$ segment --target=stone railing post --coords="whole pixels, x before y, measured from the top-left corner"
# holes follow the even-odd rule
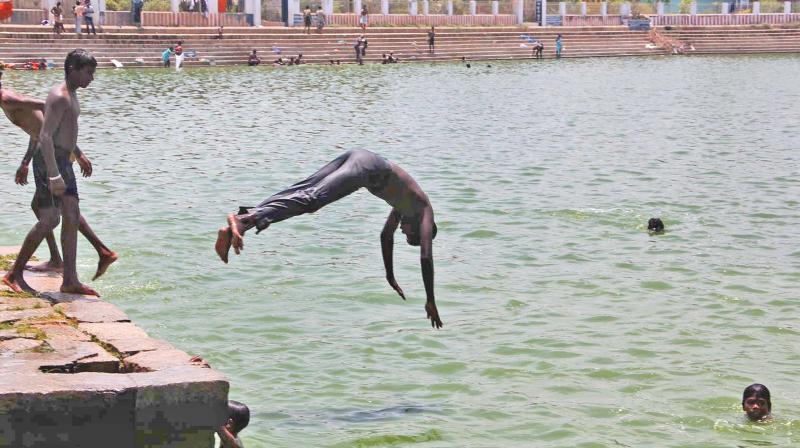
[[[664,3],[662,2],[657,2],[656,5],[656,14],[660,16],[664,15]]]
[[[752,14],[755,15],[759,15],[760,13],[760,1],[754,1],[752,5]]]
[[[171,0],[170,5],[170,11],[174,13],[175,13],[179,12],[179,8],[180,0]]]
[[[362,1],[360,0],[353,0],[353,12],[357,17],[360,16],[360,12],[362,7]]]
[[[499,13],[499,0],[492,0],[492,15],[498,15]]]
[[[607,16],[608,12],[608,6],[607,2],[601,2],[600,5],[600,15],[604,17]]]
[[[632,11],[631,5],[630,2],[626,1],[627,2],[624,2],[621,9],[622,9],[621,15],[626,16],[630,16]]]
[[[253,27],[261,27],[261,0],[245,0],[245,9],[244,13],[248,14],[252,14],[253,18]]]
[[[295,15],[301,13],[300,4],[300,0],[288,0],[288,26],[295,26],[294,19]],[[302,26],[302,22],[300,25]]]
[[[322,0],[322,4],[323,12],[327,15],[329,16],[333,14],[333,0]]]
[[[789,1],[784,1],[784,14],[791,14],[791,2]]]
[[[409,0],[409,4],[408,9],[409,15],[413,16],[417,16],[418,14],[418,4],[417,0]]]
[[[427,16],[428,14],[429,16],[429,0],[423,0],[422,4],[423,6],[423,15]]]
[[[518,24],[524,24],[524,0],[516,0],[513,4],[515,16]],[[543,4],[546,5],[546,0],[542,0]]]
[[[446,8],[448,17],[453,15],[453,0],[448,0],[447,3],[447,8]]]
[[[262,26],[262,0],[253,0],[253,26],[258,27]]]
[[[386,15],[388,15],[390,11],[389,6],[389,1],[387,0],[381,0],[381,14]]]
[[[694,15],[693,16],[697,15],[697,4],[694,0],[690,5],[690,15]]]
[[[559,15],[564,16],[566,15],[566,10],[567,10],[566,6],[566,2],[559,2]]]
[[[721,2],[720,5],[720,14],[726,15],[724,14],[729,14],[729,4],[726,2]]]
[[[469,3],[469,11],[470,15],[476,15],[477,13],[477,7],[476,0],[470,0]]]

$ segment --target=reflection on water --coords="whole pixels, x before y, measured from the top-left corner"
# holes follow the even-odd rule
[[[254,416],[242,436],[247,446],[531,446],[552,447],[797,445],[795,424],[772,423],[760,431],[739,423],[739,391],[751,382],[765,383],[789,423],[800,400],[796,388],[800,255],[794,229],[800,224],[797,125],[798,83],[764,81],[795,79],[800,58],[781,56],[565,60],[500,63],[470,71],[458,64],[290,68],[103,71],[82,95],[81,146],[94,162],[95,175],[80,182],[82,210],[94,229],[122,257],[95,286],[151,334],[204,357],[231,379],[231,397],[249,404]],[[425,318],[418,249],[397,243],[394,268],[409,300],[403,301],[384,283],[378,235],[388,211],[383,202],[362,191],[313,214],[278,223],[259,235],[247,235],[244,253],[223,266],[212,251],[216,230],[239,204],[252,204],[301,179],[349,148],[371,149],[406,167],[432,199],[439,231],[434,245],[437,299],[446,328],[434,332]],[[28,140],[6,123],[1,134],[0,244],[18,244],[34,221],[29,206],[32,189],[11,182]],[[42,98],[61,73],[9,73],[4,85]],[[95,253],[81,240],[78,271],[87,281],[94,269]],[[667,233],[649,236],[645,223],[656,215],[665,221]]]

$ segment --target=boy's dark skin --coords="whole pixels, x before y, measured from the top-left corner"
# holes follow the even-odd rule
[[[232,418],[229,418],[224,426],[220,427],[216,432],[220,439],[221,445],[222,448],[240,448],[240,446],[236,440],[237,434],[233,433],[234,422]]]
[[[423,280],[427,298],[425,309],[433,327],[441,328],[443,324],[438,314],[434,296],[434,273],[432,247],[434,220],[433,210],[428,197],[415,180],[404,170],[390,161],[392,175],[388,179],[383,190],[370,190],[371,193],[387,202],[392,208],[381,233],[381,247],[387,282],[405,301],[405,295],[395,278],[393,268],[393,256],[394,234],[399,225],[409,244],[420,246],[420,261]],[[215,251],[226,264],[231,245],[237,255],[243,250],[243,237],[245,232],[255,226],[255,221],[247,215],[229,214],[228,219],[228,227],[219,228]]]
[[[40,150],[43,156],[49,179],[49,190],[54,197],[61,198],[61,207],[48,207],[39,209],[39,220],[27,235],[11,271],[1,281],[15,291],[37,292],[24,281],[23,272],[25,265],[42,240],[60,221],[59,213],[63,218],[61,240],[64,257],[64,273],[60,292],[100,296],[97,292],[79,281],[76,268],[77,238],[80,216],[78,197],[66,194],[67,186],[59,170],[55,155],[56,151],[72,150],[76,148],[78,132],[78,118],[80,110],[76,92],[78,88],[86,88],[92,82],[95,70],[93,66],[84,66],[79,69],[73,68],[66,74],[64,82],[51,89],[46,102],[44,120],[39,138]]]
[[[0,82],[0,107],[12,123],[18,126],[30,136],[28,149],[15,175],[15,183],[22,185],[27,185],[28,179],[29,164],[38,146],[38,138],[42,127],[45,102],[25,96],[8,89],[3,89]],[[99,258],[98,267],[93,280],[103,275],[107,269],[117,258],[117,254],[106,247],[89,226],[81,215],[79,226],[79,230],[90,242],[97,251]],[[25,266],[28,270],[45,272],[50,271],[60,272],[63,268],[63,263],[52,230],[45,236],[50,252],[50,260],[40,265],[34,266]],[[92,166],[90,160],[76,147],[74,153],[84,178],[92,175]],[[34,200],[31,208],[39,219],[39,210]]]

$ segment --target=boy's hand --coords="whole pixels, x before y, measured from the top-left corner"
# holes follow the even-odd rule
[[[93,169],[90,161],[82,152],[81,155],[77,158],[77,162],[80,167],[83,177],[91,177]]]
[[[28,185],[27,175],[28,177],[28,164],[21,164],[16,172],[15,179],[15,183],[19,185]]]
[[[405,296],[403,291],[399,285],[396,281],[394,277],[387,277],[387,281],[394,290],[400,295],[403,300],[406,300]]]

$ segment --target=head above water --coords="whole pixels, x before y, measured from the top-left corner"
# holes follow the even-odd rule
[[[420,218],[416,216],[409,216],[411,217],[402,216],[400,225],[402,233],[406,235],[407,243],[413,246],[420,246],[421,242],[420,231]],[[437,227],[434,222],[432,232],[432,239],[435,239],[437,232]]]
[[[250,418],[250,409],[244,404],[237,401],[229,400],[228,403],[229,418],[226,425],[231,432],[236,435],[246,427],[248,426]]]
[[[663,232],[664,230],[664,225],[663,221],[659,218],[650,218],[648,222],[648,231],[655,232]]]
[[[69,83],[82,88],[87,87],[92,81],[97,66],[97,62],[95,58],[85,50],[81,49],[75,49],[68,54],[64,63],[65,78]]]
[[[771,414],[771,397],[770,392],[767,387],[761,384],[756,383],[750,385],[744,390],[742,400],[742,406],[743,410],[751,421],[760,421],[767,417]]]

